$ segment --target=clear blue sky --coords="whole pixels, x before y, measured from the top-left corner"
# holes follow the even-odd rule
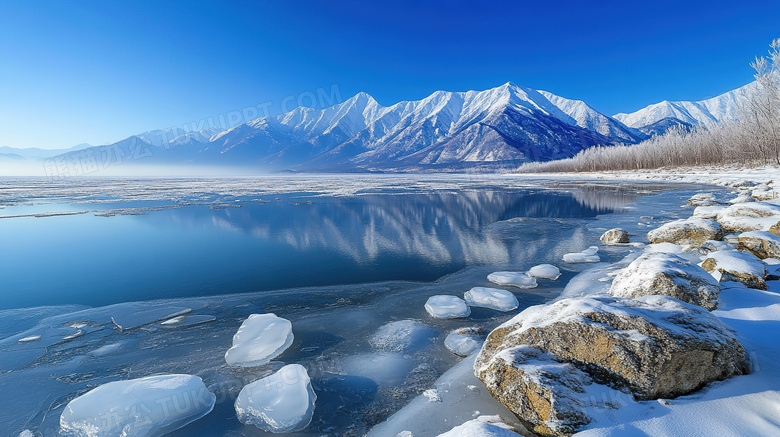
[[[0,2],[0,146],[55,148],[86,142],[97,145],[112,142],[149,129],[170,127],[269,101],[278,113],[283,98],[337,84],[343,99],[364,90],[386,105],[402,100],[420,99],[438,89],[455,91],[492,88],[508,81],[586,101],[605,114],[632,111],[661,100],[698,100],[719,94],[752,81],[749,63],[755,54],[764,54],[771,39],[780,36],[780,1],[623,1],[619,2],[563,1],[428,2],[424,1],[255,1],[251,2],[67,1],[7,0]]]

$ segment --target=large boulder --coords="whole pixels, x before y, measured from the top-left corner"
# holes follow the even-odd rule
[[[738,249],[742,250],[746,250],[752,253],[761,259],[772,258],[780,258],[780,236],[770,232],[762,231],[752,231],[743,233],[738,236]]]
[[[652,244],[666,242],[681,245],[692,245],[699,246],[704,242],[710,240],[721,240],[723,236],[723,232],[720,225],[715,220],[691,218],[673,221],[647,233],[647,240]]]
[[[744,283],[747,287],[764,290],[766,289],[766,271],[765,264],[753,254],[736,250],[727,250],[710,253],[702,263],[702,268],[710,273],[716,279],[721,282],[730,281],[740,282]]]
[[[520,345],[506,349],[494,355],[475,372],[484,376],[484,381],[491,394],[517,416],[527,429],[540,436],[568,436],[578,431],[592,420],[587,410],[596,408],[601,409],[611,407],[601,399],[614,399],[626,396],[605,386],[594,384],[591,377],[578,367],[540,349],[525,345]]]
[[[656,252],[650,252],[642,255],[617,274],[610,289],[610,294],[617,297],[632,298],[653,295],[665,295],[712,310],[717,309],[720,290],[719,284],[712,276],[699,266],[672,254]]]
[[[745,232],[759,230],[765,231],[769,229],[780,221],[780,207],[766,202],[754,202],[752,203],[741,203],[730,206],[720,211],[717,216],[716,220],[721,226],[726,233]]]
[[[744,349],[731,330],[717,318],[701,307],[684,303],[666,296],[648,296],[635,299],[608,297],[585,297],[560,300],[552,304],[530,307],[491,332],[476,359],[474,367],[476,375],[497,398],[502,399],[501,389],[492,383],[496,380],[495,369],[491,364],[497,355],[509,349],[524,345],[538,348],[576,366],[585,371],[597,382],[630,389],[638,399],[650,399],[674,397],[690,393],[711,382],[746,373],[749,369]]]
[[[630,242],[628,233],[622,229],[618,228],[614,228],[607,231],[600,237],[600,241],[605,244],[609,245],[618,244],[625,244]]]

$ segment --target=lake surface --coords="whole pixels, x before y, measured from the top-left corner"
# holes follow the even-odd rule
[[[461,360],[442,345],[451,330],[477,326],[484,334],[522,309],[559,297],[571,279],[594,265],[562,263],[562,255],[598,244],[598,236],[608,227],[623,226],[634,241],[642,241],[648,228],[687,212],[679,206],[694,192],[694,187],[544,180],[505,176],[308,176],[243,179],[99,179],[50,182],[42,179],[0,179],[0,392],[13,401],[0,410],[0,435],[17,435],[26,428],[44,435],[57,435],[60,415],[70,399],[107,382],[165,373],[197,374],[218,398],[213,412],[170,436],[258,436],[267,434],[238,422],[232,404],[242,387],[290,363],[306,367],[318,396],[313,423],[295,436],[361,436],[427,389],[444,372]],[[559,265],[563,276],[528,290],[510,288],[521,306],[508,314],[476,307],[468,318],[450,320],[432,319],[423,308],[427,299],[435,294],[461,295],[474,286],[493,286],[485,277],[496,270],[524,271],[541,262]],[[229,367],[223,358],[239,325],[251,314],[271,312],[292,322],[295,339],[291,347],[271,363],[255,368]],[[382,347],[371,340],[387,323],[410,320],[420,327],[420,340],[401,349]],[[141,315],[184,312],[200,325],[165,325]],[[603,262],[617,262],[636,248],[602,246],[599,254]],[[601,264],[601,276],[591,276],[585,286],[605,286],[607,264]],[[116,322],[134,321],[135,327],[118,330]],[[18,343],[18,339],[39,335],[38,341]]]
[[[47,305],[80,304],[95,306],[130,301],[215,295],[301,287],[397,280],[430,281],[474,264],[511,264],[524,254],[524,249],[487,231],[489,225],[512,218],[555,219],[586,218],[609,212],[634,199],[632,194],[610,195],[609,189],[598,195],[544,188],[505,189],[488,186],[481,189],[408,193],[390,190],[349,196],[303,193],[283,193],[259,201],[247,193],[223,195],[213,189],[204,203],[204,193],[191,193],[178,203],[146,195],[120,196],[80,191],[58,199],[22,198],[0,211],[0,216],[39,215],[0,219],[0,232],[5,250],[0,251],[0,270],[4,291],[0,297],[0,309]],[[86,211],[82,214],[40,216],[47,214]],[[155,211],[141,208],[162,207]]]

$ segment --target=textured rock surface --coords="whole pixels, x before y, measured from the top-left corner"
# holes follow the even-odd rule
[[[694,219],[675,220],[647,233],[647,238],[650,243],[658,243],[667,242],[682,245],[699,245],[708,240],[721,240],[723,236],[723,231],[717,221],[706,219]]]
[[[592,421],[587,409],[610,407],[601,400],[614,398],[625,395],[607,387],[595,384],[587,373],[551,354],[546,353],[537,348],[523,345],[503,350],[495,355],[475,371],[482,378],[491,394],[516,415],[530,431],[542,436],[567,436],[576,432]]]
[[[717,309],[720,290],[718,282],[702,268],[673,254],[652,252],[644,254],[635,260],[619,273],[615,278],[610,289],[610,294],[617,297],[632,298],[653,295],[665,295],[712,310]]]
[[[628,388],[640,399],[653,399],[663,397],[674,397],[690,393],[711,382],[747,372],[748,368],[743,347],[728,327],[701,307],[687,304],[665,296],[648,296],[635,299],[626,299],[610,297],[565,299],[549,305],[541,305],[529,308],[490,333],[475,362],[475,373],[492,391],[498,388],[489,386],[495,377],[490,371],[490,363],[496,355],[508,349],[528,345],[552,354],[585,370],[598,382]]]
[[[629,243],[629,236],[627,232],[622,229],[618,228],[614,228],[607,231],[600,237],[600,241],[605,244],[622,244]]]
[[[744,283],[747,287],[766,290],[766,271],[765,264],[753,254],[736,250],[727,250],[710,253],[702,264],[702,268],[711,273],[713,277],[721,282],[732,281]]]
[[[763,231],[752,231],[743,233],[738,236],[738,249],[742,250],[746,250],[752,253],[761,259],[770,258],[780,258],[780,237],[774,233]]]

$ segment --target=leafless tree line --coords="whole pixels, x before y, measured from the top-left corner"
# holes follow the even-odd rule
[[[669,167],[739,164],[755,166],[771,163],[780,164],[780,37],[771,43],[768,57],[757,57],[751,65],[755,70],[755,83],[753,87],[749,87],[736,120],[724,121],[709,127],[699,126],[689,131],[683,128],[674,128],[662,135],[655,136],[640,143],[631,145],[596,146],[585,150],[571,158],[543,163],[529,163],[520,167],[519,172],[589,172],[596,171],[654,169]]]

